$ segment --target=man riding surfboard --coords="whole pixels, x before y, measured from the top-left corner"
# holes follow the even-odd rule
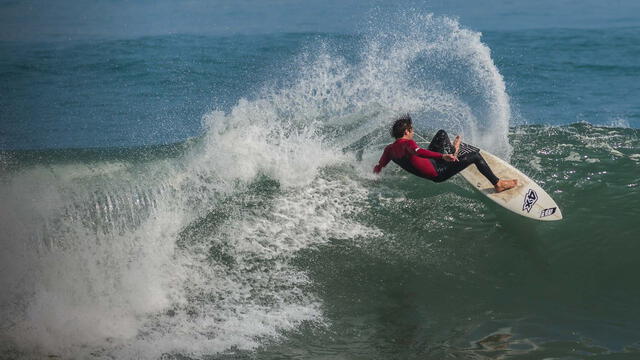
[[[491,183],[494,187],[496,192],[501,192],[517,186],[517,179],[503,180],[496,177],[480,153],[475,151],[458,156],[461,140],[460,136],[456,136],[452,145],[447,134],[444,130],[439,130],[434,137],[427,150],[420,148],[413,139],[414,132],[410,115],[405,115],[395,121],[391,129],[391,135],[397,140],[386,147],[378,163],[373,170],[377,175],[391,160],[405,170],[417,176],[437,182],[443,182],[472,164],[475,164],[478,169]]]

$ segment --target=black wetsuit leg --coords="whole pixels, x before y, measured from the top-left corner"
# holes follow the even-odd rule
[[[463,170],[471,164],[475,164],[479,171],[494,185],[499,181],[479,152],[471,152],[458,157],[459,161],[448,162],[441,159],[431,159],[438,175],[431,179],[435,182],[441,182],[446,180]]]
[[[430,180],[436,182],[443,182],[463,170],[471,164],[475,164],[479,171],[494,185],[499,181],[479,152],[475,151],[458,156],[459,161],[454,162],[450,162],[440,159],[430,159],[434,166],[438,175]],[[428,148],[429,150],[444,153],[453,153],[454,149],[447,134],[444,130],[439,130],[434,137]]]
[[[448,134],[443,130],[439,130],[435,135],[429,145],[428,150],[437,152],[442,153],[453,153],[454,149],[450,141]]]

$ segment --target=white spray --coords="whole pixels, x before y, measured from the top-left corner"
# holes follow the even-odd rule
[[[302,54],[297,61],[294,80],[284,86],[266,85],[255,99],[241,99],[229,113],[215,111],[203,117],[206,132],[185,156],[137,164],[126,161],[38,165],[2,176],[0,224],[2,228],[0,294],[1,319],[0,347],[30,353],[73,358],[112,356],[123,358],[156,358],[165,353],[182,353],[197,357],[233,349],[255,349],[265,337],[273,338],[307,320],[322,322],[321,300],[304,289],[310,280],[305,272],[290,263],[298,251],[332,240],[348,241],[381,235],[374,225],[360,223],[353,215],[367,205],[368,192],[362,176],[368,176],[377,153],[368,150],[362,163],[344,149],[361,140],[367,147],[382,141],[392,117],[409,111],[424,129],[441,127],[464,134],[469,140],[504,156],[510,152],[507,137],[510,111],[503,81],[478,33],[463,29],[452,19],[413,15],[395,29],[385,29],[364,37],[356,61],[349,61],[325,43]]]

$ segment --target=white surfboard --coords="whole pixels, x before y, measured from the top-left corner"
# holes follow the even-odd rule
[[[535,220],[548,221],[560,220],[563,218],[560,209],[554,200],[541,187],[528,177],[514,167],[503,160],[492,154],[483,150],[478,150],[497,177],[503,179],[517,179],[519,183],[517,187],[498,193],[495,190],[493,186],[477,169],[475,165],[471,165],[460,173],[470,184],[493,201],[509,210],[518,214]],[[464,152],[465,147],[477,149],[464,144],[460,151]]]

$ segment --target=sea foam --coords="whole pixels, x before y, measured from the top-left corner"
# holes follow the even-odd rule
[[[408,112],[414,116],[417,128],[432,129],[443,127],[504,157],[511,153],[507,138],[510,109],[504,83],[478,33],[463,28],[453,19],[413,13],[376,27],[359,39],[355,58],[347,58],[326,39],[310,46],[293,61],[288,80],[267,82],[255,96],[242,99],[229,111],[213,111],[202,116],[205,133],[183,156],[142,162],[122,160],[36,164],[2,175],[0,224],[2,228],[1,276],[2,347],[27,355],[54,355],[70,358],[103,357],[156,358],[166,353],[180,353],[195,357],[233,350],[251,350],[306,321],[323,324],[322,301],[307,286],[312,280],[305,271],[291,264],[298,251],[337,241],[354,241],[381,236],[380,230],[357,220],[357,213],[367,206],[368,188],[362,179],[371,178],[370,169],[380,152],[374,146],[390,140],[385,135],[392,117]],[[366,152],[360,164],[349,147],[356,143]]]

